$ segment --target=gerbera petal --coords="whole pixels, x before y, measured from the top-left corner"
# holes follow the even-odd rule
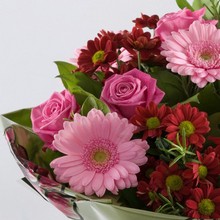
[[[125,168],[129,173],[134,174],[138,173],[140,170],[140,168],[135,164],[129,161],[120,161],[119,164],[123,166],[124,168],[125,166]]]
[[[92,183],[92,187],[95,192],[98,191],[99,191],[99,190],[104,184],[103,183],[104,179],[104,175],[101,173],[96,173],[93,179]]]
[[[87,186],[89,183],[90,185],[90,183],[93,179],[95,175],[95,171],[85,171],[85,175],[82,180],[82,184],[83,186]]]
[[[105,173],[104,176],[104,184],[107,190],[108,189],[110,191],[112,191],[114,189],[115,185],[113,178],[107,173]]]

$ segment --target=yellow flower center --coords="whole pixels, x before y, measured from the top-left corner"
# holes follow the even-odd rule
[[[169,187],[171,191],[179,191],[183,186],[183,182],[182,178],[178,175],[171,175],[167,177],[165,182],[167,187]]]
[[[195,129],[194,125],[189,121],[185,120],[187,121],[182,121],[179,126],[180,132],[180,134],[182,134],[184,129],[186,136],[187,137],[188,137],[192,134],[194,133]]]
[[[200,57],[204,60],[206,61],[211,60],[213,55],[211,54],[213,53],[208,52],[205,52],[201,53]]]
[[[102,149],[101,151],[101,149],[96,151],[92,154],[92,156],[93,160],[97,163],[99,164],[104,163],[107,161],[108,161],[109,157],[109,152],[106,152],[108,151]]]
[[[209,199],[202,199],[200,203],[198,205],[198,210],[200,214],[210,216],[215,210],[215,204]]]
[[[198,171],[200,180],[201,179],[205,179],[208,173],[208,170],[206,166],[202,165],[200,165]]]
[[[96,52],[92,57],[92,62],[95,64],[99,62],[103,62],[104,60],[104,56],[105,52],[102,50],[100,50]]]
[[[159,127],[160,125],[160,120],[156,117],[151,117],[149,118],[148,118],[146,122],[146,127],[147,125],[148,129],[154,129]]]

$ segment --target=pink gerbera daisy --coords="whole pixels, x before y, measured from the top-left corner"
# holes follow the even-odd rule
[[[69,184],[73,191],[90,195],[95,194],[98,196],[103,196],[106,190],[108,190],[116,194],[118,190],[126,188],[134,187],[138,184],[136,175],[140,170],[139,166],[144,164],[147,162],[146,151],[149,147],[146,141],[140,139],[130,140],[136,127],[128,122],[125,118],[121,119],[116,113],[109,113],[105,116],[100,110],[92,109],[86,117],[76,113],[73,122],[68,121],[64,122],[64,129],[60,131],[55,137],[53,144],[57,150],[65,154],[65,156],[58,158],[51,162],[51,166],[54,170],[58,181]]]
[[[167,67],[173,71],[183,76],[190,76],[192,82],[196,84],[201,88],[205,86],[209,82],[213,82],[220,79],[220,40],[220,30],[216,28],[215,24],[203,24],[199,21],[195,21],[190,25],[189,30],[180,30],[177,32],[172,32],[171,36],[167,40],[162,43],[162,47],[164,50],[160,53],[165,56],[168,62]]]

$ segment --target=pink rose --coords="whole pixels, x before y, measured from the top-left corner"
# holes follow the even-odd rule
[[[136,106],[140,105],[142,106],[146,106],[152,101],[158,104],[162,99],[165,93],[159,89],[156,85],[156,79],[153,78],[148,74],[138,70],[139,69],[133,69],[127,72],[122,75],[115,74],[106,80],[103,90],[101,94],[101,98],[109,107],[112,111],[116,111],[120,115],[129,119],[134,113]]]
[[[78,110],[78,106],[76,102],[75,98],[69,91],[65,90],[64,89],[61,93],[55,92],[52,95],[49,100],[33,108],[31,112],[32,129],[45,143],[45,147],[49,148],[54,150],[52,143],[54,139],[54,134],[58,133],[59,130],[63,129],[63,123],[65,119],[69,119],[71,118],[71,114],[77,111]]]
[[[184,9],[179,11],[175,13],[169,13],[163,16],[159,21],[155,30],[155,36],[158,36],[162,39],[160,40],[165,40],[171,33],[173,31],[177,32],[178,30],[183,29],[188,29],[191,24],[196,20],[198,20],[201,22],[213,23],[215,26],[216,22],[215,20],[205,21],[202,17],[204,16],[205,12],[205,8],[202,8],[198,10],[193,12],[188,9],[184,8]]]

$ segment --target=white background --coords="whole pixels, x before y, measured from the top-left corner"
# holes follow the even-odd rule
[[[35,106],[46,100],[55,91],[61,91],[63,88],[59,79],[54,79],[58,73],[54,61],[59,60],[68,61],[68,59],[74,56],[74,50],[86,45],[87,40],[94,38],[100,29],[111,30],[116,32],[124,29],[131,30],[134,23],[130,22],[142,13],[150,15],[157,14],[161,16],[166,13],[179,10],[174,0],[113,0],[109,1],[99,0],[0,0],[0,114],[16,110],[22,108]],[[61,220],[68,219],[50,204],[46,202],[32,190],[21,183],[20,179],[23,177],[12,156],[10,153],[1,131],[0,138],[0,220],[47,220],[45,219]]]

